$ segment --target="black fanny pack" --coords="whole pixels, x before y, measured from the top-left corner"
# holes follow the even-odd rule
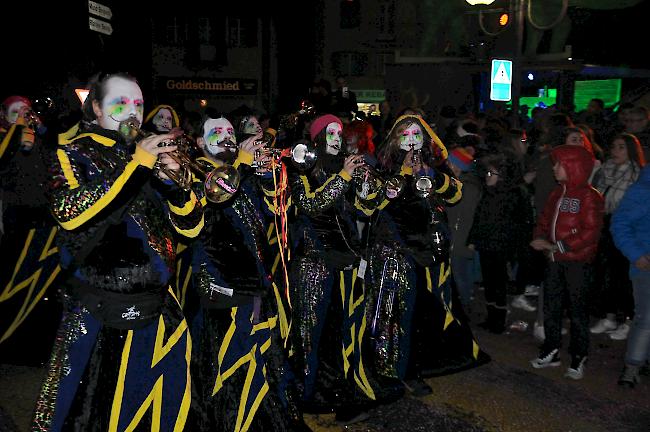
[[[93,316],[107,326],[119,329],[133,329],[143,327],[155,321],[161,313],[165,301],[166,289],[161,287],[137,293],[116,293],[91,287],[75,280],[69,284],[73,298],[81,302]]]

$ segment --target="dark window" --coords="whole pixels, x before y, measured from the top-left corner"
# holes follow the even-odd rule
[[[395,22],[395,0],[382,0],[379,4],[378,34],[378,39],[385,39],[394,37],[395,30],[394,26]]]
[[[351,76],[362,76],[367,74],[368,64],[368,53],[348,52],[334,52],[331,59],[332,65],[332,69],[336,75]]]
[[[248,48],[257,46],[257,32],[258,28],[257,23],[257,18],[243,17],[227,17],[227,44],[229,48]]]
[[[343,0],[340,4],[340,29],[350,29],[359,28],[361,20],[360,0]]]

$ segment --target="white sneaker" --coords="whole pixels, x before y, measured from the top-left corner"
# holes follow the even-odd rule
[[[534,323],[533,332],[533,334],[536,339],[540,341],[544,341],[545,337],[544,326],[539,324],[536,320]]]
[[[530,362],[533,367],[537,369],[551,367],[557,367],[561,365],[560,357],[558,349],[554,349],[549,351],[541,350],[539,356]]]
[[[587,356],[581,357],[573,356],[570,367],[567,370],[564,376],[571,379],[576,380],[581,380],[584,376],[584,372],[585,364],[587,360]]]
[[[605,318],[598,321],[594,326],[589,329],[592,334],[599,334],[617,329],[617,324],[615,321]]]
[[[525,296],[526,295],[519,295],[515,296],[511,303],[511,306],[530,312],[536,311],[536,307],[529,303]]]
[[[609,332],[608,333],[610,338],[614,340],[626,340],[630,329],[630,325],[626,322],[624,323],[619,325],[616,329]]]
[[[538,285],[534,285],[530,284],[525,287],[525,290],[524,295],[527,296],[538,296],[540,287]]]

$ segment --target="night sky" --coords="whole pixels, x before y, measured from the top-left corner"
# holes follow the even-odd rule
[[[149,18],[173,13],[173,8],[161,8],[159,3],[149,0],[128,2],[115,0],[102,2],[112,6],[114,34],[108,37],[88,30],[87,1],[83,0],[15,2],[3,7],[2,22],[5,60],[0,96],[19,93],[33,95],[47,91],[60,82],[65,82],[70,74],[87,75],[86,70],[104,68],[108,62],[113,68],[131,71],[142,81],[147,81],[150,70],[146,23]],[[575,58],[584,58],[588,63],[645,68],[650,69],[650,57],[647,53],[645,37],[638,35],[646,31],[650,17],[650,0],[637,6],[619,11],[599,11],[577,10],[571,11],[576,23],[568,42],[572,45]],[[312,25],[310,18],[315,2],[290,0],[281,2],[282,8],[272,2],[209,2],[194,0],[184,0],[182,14],[215,15],[226,11],[256,10],[258,14],[274,16],[279,41],[280,93],[295,98],[305,92],[311,81],[312,65],[308,64],[313,44]]]

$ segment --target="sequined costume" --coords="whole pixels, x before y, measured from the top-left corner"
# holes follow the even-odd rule
[[[340,168],[343,159],[322,155],[320,159],[334,159],[335,163],[323,163],[324,169],[291,177],[291,193],[297,216],[291,231],[294,244],[290,269],[290,287],[293,304],[293,321],[292,336],[296,352],[294,369],[301,382],[305,410],[318,411],[334,409],[352,404],[369,403],[375,399],[375,391],[364,369],[361,348],[366,330],[364,284],[358,273],[362,255],[355,216],[357,211],[349,194],[355,196],[350,184],[351,178],[344,169],[337,173],[335,168],[328,169],[327,165]]]
[[[262,213],[257,179],[251,167],[252,155],[242,150],[233,165],[238,168],[241,178],[238,191],[228,200],[222,203],[211,203],[206,200],[201,182],[196,183],[198,195],[204,204],[205,226],[198,240],[193,245],[194,292],[188,294],[187,311],[194,343],[192,363],[193,389],[192,407],[188,425],[190,430],[249,431],[286,431],[302,420],[279,386],[286,381],[286,365],[279,328],[276,299],[278,288],[273,279],[271,269],[275,253],[268,241]],[[204,162],[215,164],[211,160],[200,158]]]
[[[375,212],[370,221],[370,253],[366,312],[373,353],[373,371],[379,375],[403,380],[452,372],[475,365],[486,359],[474,339],[451,284],[449,246],[447,222],[442,204],[458,202],[462,195],[462,184],[452,176],[444,163],[447,151],[437,139],[437,167],[433,160],[426,161],[434,168],[416,174],[429,177],[434,183],[426,198],[415,187],[416,178],[405,160],[406,152],[402,150],[396,154],[392,170],[386,174],[404,176],[405,184],[398,197]],[[407,121],[417,122],[431,137],[436,136],[418,116],[404,116],[395,123]]]
[[[175,255],[176,253],[176,259],[175,272],[170,283],[175,294],[182,307],[185,303],[186,292],[191,289],[190,285],[192,281],[191,276],[192,271],[191,264],[192,260],[191,253],[191,248],[188,247],[187,239],[182,236],[177,236]],[[154,123],[155,116],[163,109],[169,111],[171,118],[170,129],[180,127],[180,119],[177,113],[172,106],[162,104],[154,107],[144,118],[141,128],[146,133],[151,133],[159,135],[166,132],[158,129]]]
[[[154,180],[152,169],[157,157],[137,147],[129,146],[117,132],[91,125],[81,130],[77,127],[60,135],[51,187],[51,210],[62,229],[58,237],[62,265],[68,276],[64,283],[64,312],[43,386],[38,399],[32,430],[123,431],[141,427],[163,431],[182,430],[188,413],[191,385],[189,371],[191,340],[183,313],[168,284],[173,272],[174,258],[173,229],[188,237],[196,236],[203,225],[201,205],[195,195]],[[92,241],[97,244],[85,259],[78,259],[81,250]]]
[[[58,228],[56,223],[49,213],[49,204],[44,192],[44,184],[48,181],[47,158],[49,149],[43,139],[20,118],[17,123],[0,128],[0,215],[0,248],[2,255],[0,262],[0,362],[39,366],[48,360],[61,312],[60,303],[55,300],[56,280],[60,270],[57,250],[54,241]],[[30,148],[23,142],[35,142]]]

